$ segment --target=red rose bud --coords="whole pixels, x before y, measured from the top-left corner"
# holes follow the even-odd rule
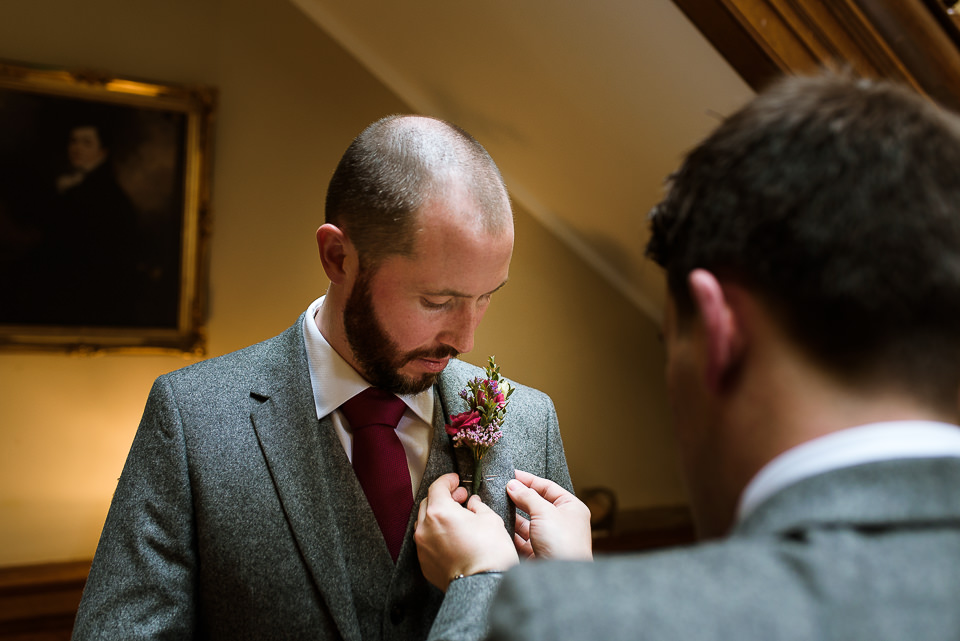
[[[450,424],[446,425],[446,431],[449,435],[454,436],[458,434],[462,430],[472,428],[479,424],[481,418],[479,412],[474,410],[465,412],[455,415],[451,415],[451,420]]]

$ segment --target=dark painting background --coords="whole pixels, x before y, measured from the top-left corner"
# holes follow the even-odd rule
[[[183,113],[0,89],[0,324],[81,327],[177,327],[184,200],[184,167],[187,117]],[[75,186],[58,190],[57,184],[71,169],[67,145],[74,126],[96,126],[108,151],[107,159]]]

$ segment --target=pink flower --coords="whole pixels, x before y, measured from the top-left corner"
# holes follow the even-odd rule
[[[450,424],[446,425],[446,431],[451,438],[454,447],[467,448],[471,451],[474,463],[471,493],[478,493],[483,483],[482,460],[489,449],[500,440],[503,435],[501,428],[505,418],[505,410],[513,390],[509,384],[499,376],[499,368],[491,355],[486,369],[486,378],[477,377],[466,382],[466,387],[459,392],[459,396],[467,405],[467,411],[450,416]]]
[[[473,410],[450,416],[450,424],[446,425],[446,432],[451,436],[455,436],[462,431],[474,429],[480,422],[481,418],[480,414],[477,410]]]

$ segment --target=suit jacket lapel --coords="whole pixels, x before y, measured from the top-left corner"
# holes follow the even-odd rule
[[[510,414],[508,409],[502,437],[498,443],[491,447],[483,458],[483,474],[484,480],[479,495],[483,502],[502,517],[506,528],[512,537],[514,532],[515,520],[515,507],[506,495],[506,483],[515,476],[515,469],[513,464],[510,422]],[[446,434],[444,425],[450,414],[456,414],[466,409],[466,404],[459,396],[459,392],[465,387],[467,380],[483,373],[475,368],[453,359],[439,378],[437,386],[439,399],[444,410],[439,430],[447,447],[452,451],[461,482],[468,490],[472,490],[473,460],[470,451],[466,448],[453,448],[450,437]]]
[[[341,488],[354,486],[359,493],[360,506],[365,500],[341,445],[328,418],[318,425],[316,415],[302,334],[302,319],[281,337],[278,358],[265,364],[263,379],[254,385],[250,395],[254,402],[251,419],[283,509],[302,556],[344,639],[360,641],[361,637],[347,566],[348,555],[343,542],[350,539],[355,533],[342,531],[341,514],[356,516],[357,497],[355,492],[342,493]]]
[[[434,389],[433,435],[423,476],[414,500],[414,506],[408,526],[408,531],[398,564],[407,553],[417,554],[412,542],[412,532],[417,516],[419,505],[426,497],[430,486],[439,476],[452,472],[458,473],[462,479],[469,478],[467,474],[472,474],[472,463],[469,452],[461,448],[454,448],[450,437],[446,432],[446,423],[450,414],[460,411],[463,401],[459,397],[459,379],[448,372],[449,366],[438,379]]]
[[[435,394],[434,404],[433,434],[424,475],[415,498],[415,509],[426,496],[430,485],[441,475],[452,472],[458,472],[458,465],[449,435],[446,434],[445,427],[444,401],[439,392]]]
[[[449,437],[445,431],[445,422],[443,416],[443,403],[437,393],[434,402],[433,433],[425,469],[419,486],[414,498],[414,503],[408,523],[407,530],[397,563],[396,568],[410,568],[412,562],[419,572],[419,562],[412,534],[417,518],[420,503],[426,498],[429,487],[441,475],[452,472],[457,472],[457,465],[452,444]]]

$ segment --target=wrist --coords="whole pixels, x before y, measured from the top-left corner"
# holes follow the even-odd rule
[[[513,557],[501,559],[500,563],[495,562],[489,558],[486,563],[469,564],[465,567],[453,571],[449,576],[447,587],[452,583],[458,580],[471,577],[482,576],[496,576],[501,575],[508,570],[519,563],[519,558],[514,551]],[[443,588],[445,592],[447,588]]]
[[[502,575],[504,572],[504,570],[484,570],[482,571],[475,572],[468,574],[458,573],[451,577],[450,583],[452,584],[453,582],[464,578],[482,575]]]
[[[476,590],[478,585],[486,584],[488,582],[498,583],[506,570],[485,570],[469,573],[458,573],[453,575],[443,591],[448,594],[451,590]]]

